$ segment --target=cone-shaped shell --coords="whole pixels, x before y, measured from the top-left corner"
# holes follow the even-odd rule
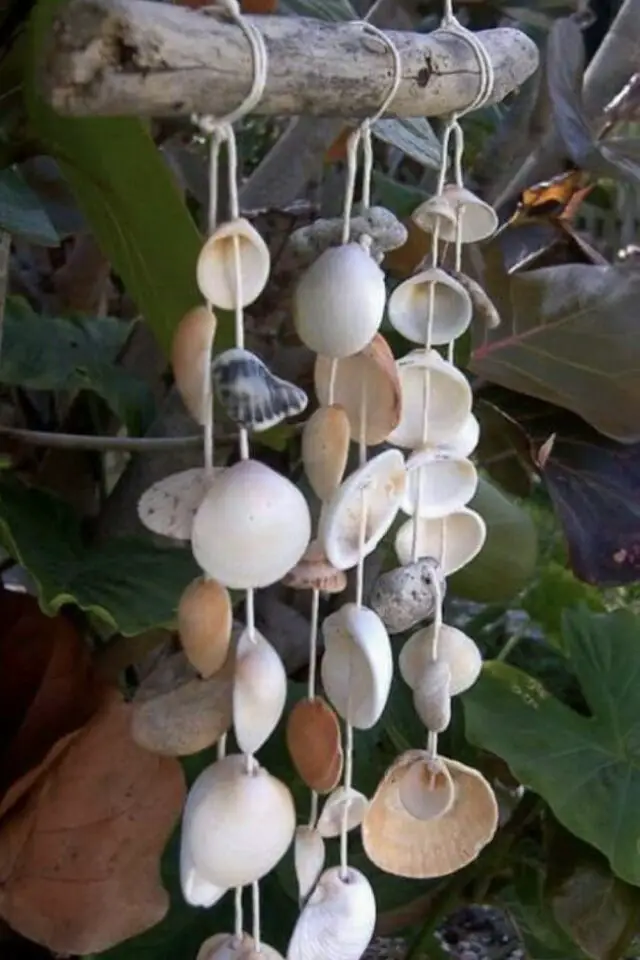
[[[388,317],[393,327],[408,340],[423,345],[427,343],[431,299],[433,301],[431,329],[429,340],[432,345],[447,344],[462,335],[471,323],[472,315],[472,302],[464,287],[442,269],[433,267],[420,272],[399,284],[390,296],[388,306]]]
[[[206,306],[199,306],[189,311],[183,318],[177,328],[172,342],[171,363],[176,386],[189,413],[200,424],[205,424],[208,405],[212,402],[208,372],[217,322],[214,313]]]
[[[473,497],[477,489],[478,479],[476,468],[470,460],[452,457],[442,453],[439,448],[427,447],[416,451],[407,459],[407,486],[401,507],[404,512],[410,515],[417,513],[421,518],[431,518],[442,517],[466,505]]]
[[[305,590],[318,590],[324,593],[339,593],[346,589],[347,583],[347,577],[344,571],[338,570],[329,563],[318,540],[312,540],[298,564],[282,579],[283,585],[292,589]]]
[[[362,823],[369,801],[363,794],[353,788],[347,788],[340,786],[328,796],[325,802],[318,821],[317,829],[321,836],[328,839],[339,836],[342,831],[345,813],[347,817],[346,824],[347,831],[357,828]]]
[[[341,358],[355,353],[362,349],[372,340],[383,319],[386,297],[384,274],[366,250],[357,242],[327,249],[302,276],[295,290],[293,300],[293,313],[296,330],[303,343],[313,351],[328,357]]]
[[[328,500],[333,495],[343,479],[349,451],[350,435],[349,420],[345,410],[337,404],[319,407],[305,424],[302,435],[302,457],[305,473],[314,491],[320,500]]]
[[[273,374],[262,360],[250,351],[237,347],[226,350],[215,358],[211,369],[212,383],[217,397],[230,419],[252,432],[263,432],[282,422],[285,418],[296,416],[305,410],[308,402],[307,394],[294,384],[280,378]]]
[[[362,827],[362,835],[365,852],[371,861],[381,869],[394,875],[417,879],[427,879],[450,875],[473,861],[494,835],[498,824],[498,809],[495,796],[489,784],[479,772],[450,759],[441,758],[446,765],[453,780],[454,800],[448,809],[439,816],[429,819],[419,819],[409,813],[400,796],[402,773],[399,760],[386,773],[367,811]]]
[[[359,553],[361,517],[365,513],[364,557],[373,552],[394,521],[405,491],[406,483],[406,472],[404,459],[400,451],[389,449],[382,452],[352,473],[342,484],[322,511],[319,528],[319,538],[326,555],[334,567],[343,571],[357,565]]]
[[[243,753],[252,754],[258,750],[272,734],[282,715],[286,698],[287,684],[286,673],[280,656],[262,634],[255,629],[251,633],[247,627],[242,633],[237,643],[233,695],[233,724],[237,743]]]
[[[413,692],[413,701],[416,712],[429,731],[435,733],[442,733],[449,725],[451,718],[451,697],[450,693],[451,679],[451,672],[447,663],[437,659],[427,664],[419,681]]]
[[[321,697],[301,700],[294,706],[287,720],[286,731],[286,742],[293,763],[299,775],[309,788],[319,793],[326,793],[334,789],[339,781],[342,771],[343,757],[340,726],[336,714]]]
[[[298,563],[308,545],[311,532],[311,520],[307,504],[302,494],[290,481],[267,466],[255,460],[245,460],[230,466],[209,489],[193,520],[192,545],[194,557],[208,576],[233,589],[245,589],[265,587],[279,580]]]
[[[459,629],[442,623],[439,630],[437,648],[437,660],[448,664],[451,674],[450,695],[454,696],[464,692],[476,682],[482,669],[482,656],[475,642]],[[399,670],[405,682],[414,690],[418,685],[431,658],[432,645],[435,623],[413,634],[404,644],[399,657]]]
[[[213,479],[221,474],[225,468],[215,468],[212,478],[207,477],[204,468],[192,468],[161,479],[147,489],[138,502],[138,516],[145,527],[155,533],[175,539],[188,541],[191,537],[194,517],[208,490]]]
[[[293,838],[295,827],[295,811],[292,797],[287,787],[253,761],[251,774],[247,772],[245,756],[231,755],[217,761],[202,772],[191,787],[184,810],[181,843],[187,846],[196,871],[211,883],[221,887],[244,886],[258,880],[272,870],[285,853]]]
[[[405,522],[398,530],[395,541],[395,548],[400,564],[411,563],[414,532],[414,523],[418,524],[417,543],[417,558],[431,557],[438,561],[442,569],[444,576],[448,576],[471,562],[483,547],[486,537],[486,525],[482,517],[474,511],[467,508],[462,508],[445,517],[436,519],[412,518]]]
[[[374,894],[369,882],[363,874],[351,867],[347,867],[347,876],[343,878],[339,867],[332,867],[323,873],[297,921],[287,952],[287,960],[360,960],[373,935],[376,919],[376,907]]]
[[[378,332],[371,342],[355,355],[339,360],[335,374],[333,400],[344,408],[350,423],[352,439],[358,440],[363,430],[366,445],[375,445],[384,442],[400,421],[401,409],[401,387],[394,356],[384,337]],[[316,392],[319,402],[326,405],[330,402],[330,391],[332,360],[328,357],[319,355],[316,360],[314,375]],[[363,390],[367,399],[363,417]]]
[[[177,616],[179,634],[182,647],[189,661],[202,677],[207,678],[216,673],[223,665],[227,657],[232,630],[233,611],[229,591],[216,581],[197,578],[184,591],[179,602]]]
[[[237,297],[236,266],[236,248],[240,280],[240,305],[245,307],[253,303],[265,288],[270,270],[270,255],[268,247],[260,235],[246,219],[239,218],[220,225],[205,243],[197,261],[196,272],[198,286],[205,299],[221,309],[230,310],[235,309]]]
[[[317,830],[309,826],[299,826],[296,830],[294,841],[294,867],[298,884],[300,901],[305,900],[315,885],[324,867],[326,850],[323,838]]]
[[[455,241],[458,215],[460,216],[461,239],[463,243],[471,243],[480,241],[489,237],[495,232],[498,226],[498,219],[494,210],[471,192],[454,184],[446,185],[441,196],[431,198],[420,205],[412,214],[412,219],[422,229],[430,233],[434,231],[436,223],[440,224],[439,235],[440,240],[451,242]]]
[[[428,389],[427,442],[432,445],[445,444],[463,428],[472,409],[472,391],[464,375],[451,364],[442,359],[436,351],[415,350],[402,357],[397,363],[402,393],[402,417],[397,427],[388,437],[389,442],[405,448],[415,449],[424,446],[423,418],[425,407],[425,389]]]
[[[237,960],[249,950],[253,949],[254,943],[253,939],[249,934],[243,933],[239,939],[233,934],[217,933],[203,942],[195,960]]]

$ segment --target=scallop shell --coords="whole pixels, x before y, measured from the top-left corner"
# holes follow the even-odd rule
[[[177,614],[178,630],[182,647],[189,661],[202,677],[207,678],[213,676],[223,665],[227,657],[232,631],[233,612],[231,600],[228,590],[216,581],[197,578],[184,591],[179,602]]]
[[[325,644],[325,651],[321,663],[321,674],[323,686],[328,698],[340,716],[348,723],[358,729],[370,729],[380,718],[388,698],[392,678],[393,664],[390,640],[383,622],[373,610],[348,602],[324,620],[322,627]]]
[[[451,718],[451,672],[447,662],[436,660],[427,664],[413,692],[413,701],[417,714],[428,730],[434,733],[442,733],[449,726]]]
[[[341,877],[341,868],[334,867],[325,871],[321,876],[312,895],[298,918],[287,952],[287,960],[360,960],[373,935],[376,919],[376,905],[372,888],[365,876],[353,867],[348,867],[346,877]]]
[[[442,269],[433,267],[422,271],[399,284],[390,296],[388,306],[388,317],[393,327],[408,340],[423,345],[427,343],[428,321],[431,299],[433,301],[431,330],[429,340],[432,345],[447,344],[461,336],[469,327],[472,317],[472,304],[470,296],[462,285]]]
[[[207,767],[197,778],[189,791],[183,817],[181,844],[188,849],[194,871],[211,884],[227,888],[247,885],[259,879],[272,870],[284,855],[293,839],[295,828],[295,809],[289,789],[252,760],[252,772],[247,772],[245,756],[230,755]]]
[[[243,933],[241,938],[236,938],[235,934],[225,933],[216,934],[204,941],[199,950],[196,960],[239,960],[240,956],[244,955],[245,951],[253,949],[254,943],[253,939],[249,934]]]
[[[199,306],[189,311],[183,318],[177,328],[172,341],[171,362],[175,384],[189,413],[201,425],[206,422],[208,405],[212,404],[212,396],[207,396],[208,370],[217,323],[216,317],[210,309],[204,306]]]
[[[348,788],[341,786],[332,792],[326,799],[317,824],[317,829],[321,836],[327,839],[339,836],[342,831],[345,812],[347,817],[346,827],[348,831],[359,827],[363,820],[369,801],[364,795],[352,787]]]
[[[478,476],[474,464],[468,459],[456,458],[443,453],[439,448],[425,447],[412,453],[406,462],[407,478],[407,487],[401,506],[402,511],[413,516],[418,508],[418,515],[422,518],[433,518],[442,517],[464,506],[474,497],[478,484]]]
[[[394,355],[383,336],[378,332],[371,342],[356,354],[342,359],[338,362],[334,380],[333,401],[343,407],[349,420],[352,438],[359,439],[362,429],[366,445],[375,445],[384,442],[400,421],[401,411],[401,387]],[[332,359],[325,356],[318,356],[315,363],[314,376],[316,393],[320,403],[326,405],[331,401],[330,388],[332,373]],[[363,390],[369,401],[366,405],[363,431],[362,416],[362,402]]]
[[[286,673],[281,659],[277,652],[259,631],[246,629],[242,633],[237,644],[233,694],[233,723],[237,744],[244,753],[252,754],[260,748],[272,734],[282,715],[286,699],[287,687]]]
[[[293,302],[293,313],[296,330],[302,342],[313,351],[328,357],[342,358],[360,351],[371,341],[382,322],[386,299],[385,279],[383,272],[360,244],[350,243],[326,250],[303,275],[294,291]]]
[[[305,473],[314,491],[321,501],[330,499],[342,481],[346,467],[349,450],[350,432],[349,420],[345,411],[341,406],[335,404],[317,409],[304,426],[302,437],[302,457]]]
[[[246,219],[238,218],[220,225],[205,243],[197,261],[196,272],[198,286],[204,298],[223,310],[235,310],[237,295],[236,268],[236,247],[240,281],[240,305],[245,307],[253,303],[265,288],[270,270],[270,255],[268,247],[260,235]]]
[[[299,826],[296,830],[294,840],[294,867],[299,889],[299,900],[304,901],[315,885],[324,867],[326,853],[324,841],[318,830],[308,826]]]
[[[284,586],[294,589],[303,590],[318,590],[324,593],[332,594],[339,593],[345,590],[347,585],[347,577],[344,571],[337,570],[330,564],[317,540],[313,540],[296,566],[283,577],[282,582]]]
[[[406,472],[404,459],[400,451],[389,449],[377,455],[350,475],[326,504],[321,516],[319,527],[319,538],[328,559],[336,569],[345,570],[357,565],[360,543],[360,525],[363,511],[365,511],[365,530],[363,556],[367,556],[373,552],[393,523],[403,497],[406,485]]]
[[[445,444],[464,427],[472,408],[472,391],[464,375],[451,364],[441,358],[436,351],[414,350],[397,361],[402,393],[402,417],[397,427],[388,437],[389,442],[399,446],[414,449],[425,446],[426,441],[431,445]],[[423,428],[424,409],[428,409],[426,437]],[[425,390],[428,390],[428,403],[425,408]]]
[[[462,508],[445,517],[436,519],[420,518],[411,518],[402,525],[396,534],[395,545],[396,553],[401,564],[408,564],[412,559],[413,533],[414,522],[418,524],[417,547],[417,557],[434,557],[440,565],[444,575],[448,576],[472,561],[483,547],[486,537],[486,526],[482,517],[476,512],[467,508]]]
[[[208,576],[233,589],[245,589],[265,587],[279,580],[297,564],[307,548],[311,533],[311,520],[307,504],[302,494],[290,481],[267,466],[255,460],[244,460],[229,467],[211,487],[198,509],[193,522],[192,547],[195,559]]]
[[[155,533],[175,539],[187,541],[191,538],[193,519],[213,480],[223,472],[225,468],[215,468],[212,478],[207,476],[204,468],[194,468],[173,474],[158,481],[148,488],[138,501],[137,510],[139,518],[145,527]]]
[[[477,681],[482,668],[482,656],[475,642],[460,630],[452,626],[441,624],[439,631],[437,649],[437,660],[448,664],[451,674],[450,696],[455,696],[466,691]],[[417,686],[427,664],[431,659],[432,646],[435,623],[414,633],[403,646],[399,658],[399,669],[402,677],[412,690]]]
[[[308,400],[306,393],[297,386],[274,375],[259,357],[247,350],[240,348],[231,348],[216,356],[212,366],[212,381],[216,395],[230,419],[254,433],[268,430],[288,417],[296,416],[305,410]]]
[[[286,737],[287,747],[293,763],[299,775],[309,788],[321,794],[333,790],[338,783],[342,772],[343,758],[340,727],[336,714],[321,697],[299,700],[290,713],[286,725]]]

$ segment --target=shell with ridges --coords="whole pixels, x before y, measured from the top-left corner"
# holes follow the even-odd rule
[[[451,676],[450,696],[455,696],[466,691],[477,681],[482,668],[482,656],[475,642],[460,630],[452,626],[441,624],[439,632],[437,646],[437,659],[449,665]],[[426,666],[431,659],[431,653],[435,623],[414,633],[404,644],[399,657],[399,670],[405,682],[413,689],[418,685]]]
[[[389,299],[388,314],[391,325],[408,340],[424,345],[427,341],[429,310],[433,298],[433,309],[430,340],[431,345],[447,344],[461,336],[470,325],[472,317],[472,303],[469,295],[462,285],[440,268],[432,267],[418,273],[404,281],[395,288]]]
[[[189,413],[201,425],[206,422],[207,408],[212,400],[206,389],[208,380],[207,369],[211,359],[211,352],[217,324],[216,317],[210,309],[204,306],[198,306],[190,311],[183,317],[174,334],[171,350],[171,364],[176,386]]]
[[[273,427],[288,417],[296,416],[306,409],[308,398],[305,392],[296,385],[274,375],[260,358],[246,349],[233,347],[216,356],[211,368],[212,382],[217,397],[230,419],[253,432],[263,432]]]
[[[352,787],[348,788],[341,786],[332,792],[327,798],[322,809],[317,825],[317,829],[321,836],[328,839],[339,836],[342,830],[345,808],[347,808],[347,831],[360,827],[368,806],[369,801],[363,794]]]
[[[222,667],[227,657],[232,631],[233,612],[231,600],[228,590],[216,581],[197,577],[184,591],[179,602],[177,614],[178,630],[182,647],[189,661],[203,678],[211,677]]]
[[[223,310],[233,310],[236,305],[236,246],[238,254],[237,259],[240,270],[241,305],[245,307],[253,303],[265,288],[270,270],[270,253],[265,241],[250,223],[245,218],[238,218],[220,225],[204,244],[196,265],[196,273],[198,286],[204,298]]]
[[[340,405],[335,405],[318,408],[305,424],[302,435],[301,452],[305,473],[314,491],[320,500],[328,500],[335,493],[343,478],[348,458],[350,438],[349,420],[345,411]]]
[[[436,558],[446,577],[471,562],[481,550],[486,538],[486,525],[483,519],[477,512],[464,507],[442,518],[411,518],[402,525],[396,534],[395,548],[400,564],[408,564],[412,559],[413,531],[414,523],[418,524],[417,546],[418,550],[418,558],[426,556]]]
[[[343,761],[340,724],[335,713],[327,703],[319,697],[301,699],[293,708],[288,716],[285,733],[287,746],[291,759],[299,775],[309,788],[321,794],[327,793],[335,788],[341,776]]]
[[[282,715],[286,699],[287,681],[285,669],[280,656],[264,636],[257,630],[250,631],[247,627],[242,633],[237,643],[233,693],[233,723],[236,740],[241,750],[247,754],[254,754],[272,734]]]
[[[332,867],[322,874],[312,894],[297,921],[287,952],[287,960],[360,960],[373,935],[376,919],[376,905],[372,888],[365,876],[353,867],[347,867],[347,875],[343,880],[340,867]]]
[[[324,867],[326,851],[324,841],[318,830],[309,826],[299,826],[296,830],[294,840],[294,866],[299,892],[299,897],[301,901],[305,900],[315,885]]]

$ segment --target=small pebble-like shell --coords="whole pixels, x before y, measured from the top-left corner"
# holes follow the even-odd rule
[[[300,901],[304,901],[312,890],[316,883],[324,867],[326,853],[324,841],[318,830],[309,826],[299,826],[296,830],[294,840],[294,867],[298,885]]]
[[[223,310],[234,310],[237,301],[236,261],[240,276],[241,305],[245,307],[253,303],[265,288],[270,270],[270,254],[266,243],[252,225],[245,218],[239,218],[220,225],[205,243],[197,261],[196,272],[198,286],[204,298]]]
[[[177,614],[178,630],[182,647],[189,661],[202,677],[207,678],[216,673],[223,665],[227,657],[232,631],[233,611],[229,591],[216,581],[198,578],[187,587],[180,598]]]
[[[372,888],[365,876],[353,867],[347,867],[347,875],[343,879],[340,867],[332,867],[322,874],[312,894],[297,921],[287,952],[287,960],[360,960],[373,936],[376,919],[376,905]]]
[[[434,575],[439,577],[441,598],[445,596],[446,584],[443,578],[439,575],[437,565],[432,558],[425,557],[415,562],[392,569],[380,575],[377,579],[369,599],[369,604],[382,620],[390,634],[402,633],[432,616],[435,610]]]
[[[348,458],[350,438],[350,429],[349,420],[345,410],[337,404],[318,408],[305,424],[302,435],[301,452],[305,473],[314,491],[320,500],[328,500],[335,493],[343,478]]]
[[[286,742],[291,759],[299,775],[309,788],[321,794],[330,792],[337,786],[342,772],[343,760],[340,726],[336,714],[321,697],[299,700],[289,714],[286,726]]]
[[[207,492],[212,481],[207,477],[204,468],[192,468],[161,479],[147,489],[138,502],[138,516],[145,527],[155,533],[175,539],[188,541],[191,536],[194,517]],[[212,480],[221,474],[225,468],[215,468]]]
[[[427,518],[409,519],[398,530],[395,541],[395,548],[400,564],[408,564],[412,559],[413,533],[414,523],[418,523],[417,542],[417,557],[433,557],[440,565],[446,577],[471,562],[483,547],[486,537],[486,526],[482,517],[476,512],[464,507],[442,518],[432,519]]]
[[[230,419],[254,433],[268,430],[288,417],[293,417],[304,411],[308,402],[307,394],[299,387],[274,375],[260,358],[246,349],[231,348],[216,356],[212,365],[212,381],[216,395]]]
[[[451,675],[450,695],[455,696],[466,691],[477,681],[482,668],[482,657],[480,651],[474,641],[460,630],[452,626],[442,624],[439,629],[437,648],[437,659],[448,665]],[[431,624],[413,634],[404,645],[399,655],[399,670],[404,680],[412,690],[416,688],[431,657],[435,624]]]
[[[371,341],[382,322],[386,299],[385,275],[366,250],[359,243],[350,243],[326,250],[302,276],[295,290],[293,300],[293,313],[296,330],[303,343],[313,351],[328,357],[342,358],[360,351]]]
[[[476,468],[470,460],[451,456],[434,447],[425,447],[412,453],[406,461],[407,477],[407,487],[400,509],[411,516],[417,514],[422,518],[431,518],[442,517],[464,506],[474,497],[478,484],[478,477]]]
[[[433,300],[431,329],[429,340],[431,345],[440,345],[449,343],[463,334],[471,323],[472,315],[472,303],[469,295],[462,285],[440,268],[434,267],[422,271],[399,284],[389,298],[388,309],[389,321],[406,339],[415,343],[426,344],[428,336],[428,321],[431,301]]]
[[[260,632],[254,629],[252,634],[247,627],[242,633],[237,644],[233,692],[233,721],[235,737],[239,747],[246,754],[254,754],[272,734],[282,715],[287,694],[287,680],[284,666],[278,653]]]
[[[474,318],[479,318],[488,330],[495,329],[500,326],[501,320],[500,316],[495,306],[486,292],[478,282],[465,274],[448,268],[447,271],[468,293],[472,303]]]
[[[343,229],[343,216],[333,218],[320,218],[308,225],[299,228],[290,235],[278,265],[282,263],[287,268],[298,272],[309,266],[328,248],[340,245]],[[352,241],[357,242],[363,235],[371,239],[371,255],[379,264],[386,253],[403,246],[407,239],[407,229],[390,210],[379,206],[372,206],[360,215],[350,218],[350,234]]]
[[[312,540],[298,564],[282,578],[283,585],[292,589],[305,590],[318,590],[324,593],[332,594],[343,592],[347,585],[347,577],[344,571],[338,570],[332,566],[326,557],[318,540]]]
[[[357,828],[362,823],[369,801],[363,794],[353,788],[346,788],[342,785],[327,797],[318,820],[317,829],[321,836],[327,839],[339,836],[342,830],[345,813],[347,818],[347,831]]]
[[[418,683],[413,692],[413,698],[414,706],[418,715],[429,731],[436,733],[442,733],[449,725],[451,718],[451,672],[447,663],[440,660],[428,662]]]
[[[189,413],[201,426],[206,420],[207,406],[212,403],[211,395],[207,396],[207,369],[211,359],[211,353],[217,324],[216,317],[210,309],[204,306],[199,306],[189,311],[183,318],[177,328],[173,338],[171,352],[171,364],[176,386]]]
[[[243,933],[240,939],[233,934],[220,933],[208,938],[201,946],[195,960],[238,960],[248,950],[253,949],[254,941],[250,934]]]

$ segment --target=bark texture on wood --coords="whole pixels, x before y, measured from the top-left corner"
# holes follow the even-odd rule
[[[75,115],[132,115],[167,116],[195,113],[222,115],[241,103],[250,86],[252,74],[251,52],[246,38],[238,26],[215,16],[151,0],[71,0],[56,22],[42,76],[42,89],[57,111]],[[327,22],[291,17],[266,16],[250,18],[263,33],[270,58],[265,94],[255,113],[266,115],[310,115],[357,118],[372,114],[384,99],[393,76],[393,63],[386,45],[356,24]],[[388,114],[399,116],[440,116],[465,108],[477,94],[480,72],[470,44],[446,31],[428,34],[390,32],[402,58],[402,82]],[[525,34],[513,29],[495,29],[477,34],[488,50],[495,72],[495,87],[491,102],[499,102],[528,78],[538,66],[538,48]]]

